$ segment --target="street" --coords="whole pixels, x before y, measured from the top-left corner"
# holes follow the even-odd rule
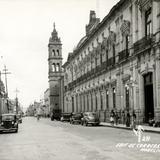
[[[118,160],[159,160],[160,153],[158,149],[156,152],[150,152],[140,151],[140,148],[134,147],[117,147],[117,144],[123,143],[123,144],[127,143],[130,144],[138,143],[137,138],[132,131],[112,128],[108,128],[104,126],[93,127],[91,126],[72,125],[68,123],[56,121],[50,121],[50,119],[45,119],[43,118],[38,121],[33,117],[25,117],[22,124],[19,124],[19,133],[4,133],[0,134],[0,160],[76,160]],[[155,144],[159,144],[159,134],[151,133],[144,133],[145,135],[150,137],[150,141],[141,143]]]

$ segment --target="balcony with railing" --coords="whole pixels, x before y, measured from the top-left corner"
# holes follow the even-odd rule
[[[119,53],[119,62],[121,62],[127,60],[127,59],[129,56],[129,51],[130,50],[126,49],[120,52]]]
[[[143,51],[151,48],[152,44],[152,40],[153,40],[152,36],[146,36],[136,42],[134,44],[134,54],[138,54]]]
[[[77,79],[73,81],[68,84],[68,89],[71,90],[77,85],[79,85],[79,84],[91,79],[102,74],[102,72],[108,71],[107,70],[107,68],[113,66],[114,66],[115,62],[115,57],[113,57],[109,59],[109,65],[108,64],[107,61],[104,62],[100,65],[96,66],[96,67],[91,69],[91,70],[77,78]]]
[[[109,67],[114,65],[115,63],[115,57],[110,57],[112,58],[109,58],[107,62],[108,62],[107,65]]]

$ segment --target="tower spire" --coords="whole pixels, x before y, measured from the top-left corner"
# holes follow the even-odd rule
[[[61,43],[61,41],[59,37],[58,38],[58,34],[55,27],[55,21],[53,24],[53,32],[51,34],[50,42],[54,42],[58,43],[56,42]]]
[[[53,25],[54,29],[55,31],[55,21]]]

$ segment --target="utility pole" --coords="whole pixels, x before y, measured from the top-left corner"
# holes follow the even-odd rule
[[[7,71],[9,70],[5,67],[7,66],[5,65],[3,70],[4,72],[0,74],[4,74],[5,75],[5,79],[6,89],[6,98],[8,98],[8,93],[7,80],[7,75],[12,73]]]
[[[16,91],[16,114],[18,114],[18,99],[17,95],[19,92],[19,91],[16,87],[15,93]]]
[[[0,118],[2,114],[2,102],[1,101],[2,101],[1,97],[2,99],[1,92],[1,70],[0,72]],[[0,119],[0,121],[1,121],[1,120]]]
[[[7,71],[9,70],[6,68],[6,65],[4,65],[4,69],[3,70],[4,72],[0,74],[4,74],[5,75],[5,79],[6,89],[6,97],[5,97],[7,101],[7,105],[8,111],[8,113],[10,109],[9,105],[7,97],[8,99],[8,93],[7,80],[7,75],[12,73]]]

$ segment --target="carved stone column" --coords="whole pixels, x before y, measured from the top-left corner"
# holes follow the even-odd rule
[[[116,76],[117,76],[116,90],[116,105],[118,110],[120,110],[122,108],[121,105],[121,82],[120,71],[119,71]]]
[[[156,101],[155,103],[156,103],[155,107],[156,105],[155,112],[155,118],[158,119],[160,118],[160,48],[157,48],[156,53],[156,59],[155,64],[156,72],[155,70],[156,74],[155,72],[156,76],[156,87],[155,85],[156,91],[156,98],[157,96]]]
[[[160,8],[158,7],[158,3],[160,2],[156,1],[153,1],[152,12],[153,26],[152,24],[153,28],[153,34],[155,34],[159,28],[159,25],[158,22],[159,24],[158,20],[158,16]]]
[[[142,122],[144,117],[144,106],[145,108],[144,99],[144,81],[143,77],[139,72],[139,77],[138,75],[139,79],[139,106],[138,110],[140,111],[139,115],[140,117],[139,118],[140,122]]]

